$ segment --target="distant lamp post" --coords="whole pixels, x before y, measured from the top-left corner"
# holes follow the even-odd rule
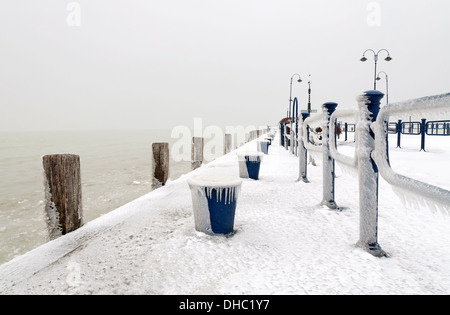
[[[309,74],[308,87],[308,105],[307,110],[309,115],[311,112],[311,74]]]
[[[359,60],[362,62],[364,62],[368,60],[365,56],[366,52],[371,51],[374,55],[374,62],[375,66],[374,77],[374,90],[376,90],[377,72],[377,67],[378,59],[380,52],[384,51],[387,52],[388,55],[387,56],[384,60],[389,62],[390,61],[393,59],[390,56],[389,51],[385,49],[381,49],[377,52],[371,49],[367,49],[363,54],[363,57]]]
[[[292,75],[290,81],[290,90],[289,107],[289,117],[291,117],[291,112],[292,100],[293,102],[292,97],[292,86],[293,80],[295,76],[298,76],[298,78],[297,82],[302,82],[301,78],[299,74],[296,73]]]
[[[378,73],[376,80],[381,80],[380,74],[384,74],[385,75],[386,87],[386,104],[389,104],[388,97],[389,89],[388,76],[386,72],[382,71]]]

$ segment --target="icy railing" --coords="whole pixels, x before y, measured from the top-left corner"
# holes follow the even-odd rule
[[[339,209],[335,201],[335,162],[330,153],[330,146],[331,142],[329,141],[330,133],[330,117],[335,110],[338,104],[333,102],[329,102],[324,104],[322,108],[323,113],[319,115],[305,119],[302,126],[303,132],[302,142],[299,146],[303,146],[307,149],[315,151],[322,151],[323,179],[323,199],[321,204],[331,209]],[[322,125],[319,126],[321,130],[322,144],[320,150],[318,145],[315,144],[310,141],[311,124],[322,121]],[[300,154],[300,169],[299,180],[308,181],[305,180],[306,174],[306,154]]]
[[[429,116],[441,116],[449,111],[450,94],[428,97],[400,103],[387,105],[380,112],[380,101],[385,95],[378,91],[367,91],[358,98],[358,110],[343,110],[335,111],[337,103],[324,103],[323,108],[323,113],[303,120],[302,125],[301,147],[305,148],[305,152],[299,155],[300,173],[299,180],[306,182],[307,164],[306,159],[307,155],[306,149],[323,153],[323,200],[321,205],[325,205],[332,209],[340,210],[334,200],[334,164],[335,160],[346,166],[357,170],[359,185],[360,238],[357,244],[375,256],[380,257],[387,256],[378,243],[378,173],[391,185],[401,197],[409,194],[426,205],[440,209],[450,215],[450,191],[395,173],[390,167],[388,155],[388,146],[389,116],[403,114]],[[348,117],[353,116],[356,123],[356,145],[354,157],[347,156],[338,152],[336,138],[336,122],[338,117]],[[311,127],[321,122],[322,136],[321,145],[309,140]]]
[[[399,114],[406,114],[411,115],[415,114],[423,116],[442,115],[450,111],[450,93],[446,94],[422,98],[399,103],[390,104],[382,108],[375,123],[372,125],[372,129],[375,134],[375,149],[372,154],[372,156],[378,166],[381,176],[390,184],[395,188],[394,190],[404,201],[406,196],[424,204],[431,208],[439,209],[445,213],[450,214],[450,191],[445,189],[404,176],[397,173],[390,167],[388,155],[387,132],[387,123],[390,117]]]
[[[316,142],[311,140],[310,136],[312,130],[314,133],[314,129],[309,127],[314,126],[319,126],[319,122],[323,122],[324,117],[324,113],[322,113],[305,119],[302,125],[303,135],[303,140],[305,148],[308,150],[319,152],[322,152],[322,142],[316,144]],[[322,129],[323,124],[321,123],[320,126]]]
[[[349,156],[341,153],[337,150],[337,143],[336,139],[337,137],[336,132],[337,128],[336,123],[338,118],[349,117],[354,117],[355,121],[357,120],[358,110],[337,110],[330,116],[330,153],[333,158],[337,161],[348,167],[357,168],[358,162],[357,158],[355,153],[354,158]],[[355,152],[358,152],[358,142],[356,142]]]

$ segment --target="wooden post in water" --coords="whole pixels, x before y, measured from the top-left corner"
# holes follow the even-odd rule
[[[192,169],[196,169],[196,168],[200,167],[203,161],[203,149],[204,139],[201,137],[193,137],[192,140],[191,161],[192,165]]]
[[[225,154],[227,154],[232,151],[232,134],[225,134]]]
[[[152,143],[153,159],[153,188],[158,188],[165,185],[167,181],[169,174],[169,143]]]
[[[82,205],[81,188],[80,165],[80,159],[78,155],[68,154],[57,154],[55,155],[47,155],[43,156],[44,179],[45,191],[45,211],[47,216],[48,238],[52,240],[77,229],[82,225]]]

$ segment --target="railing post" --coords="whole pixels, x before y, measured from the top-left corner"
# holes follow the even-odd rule
[[[323,199],[320,205],[324,205],[331,209],[339,209],[334,199],[335,195],[335,163],[334,159],[330,156],[329,141],[329,131],[330,117],[335,110],[338,104],[331,102],[323,104],[323,119],[322,138],[323,160]]]
[[[345,137],[344,141],[347,141],[348,139],[348,131],[347,133],[348,128],[348,124],[346,121],[344,125],[345,131]]]
[[[301,113],[302,121],[301,125],[299,129],[299,154],[298,152],[299,158],[299,177],[298,181],[302,180],[303,182],[308,183],[309,183],[309,181],[307,177],[307,151],[304,145],[303,138],[303,126],[304,120],[310,116],[309,113]]]
[[[378,91],[366,91],[364,94],[364,100],[359,103],[360,108],[359,112],[360,114],[357,139],[358,143],[359,152],[357,152],[358,159],[359,187],[360,226],[360,238],[357,245],[377,257],[383,257],[387,256],[378,243],[378,168],[375,162],[372,158],[372,153],[375,148],[375,136],[370,127],[373,122],[376,121],[380,108],[380,102],[384,94]]]
[[[398,120],[398,123],[396,124],[397,140],[397,148],[401,148],[401,141],[402,125],[402,120]]]
[[[280,122],[280,144],[283,148],[284,146],[284,123],[282,122]]]
[[[291,132],[290,136],[291,140],[289,142],[290,146],[291,145],[289,149],[293,155],[294,153],[294,146],[295,148],[294,139],[294,123],[292,119],[291,121],[291,128],[290,132]]]
[[[298,152],[297,153],[298,128],[298,99],[295,97],[293,101],[292,110],[291,132],[291,153],[295,155],[296,156]],[[294,127],[295,124],[295,129]]]
[[[289,143],[289,139],[287,133],[287,126],[288,122],[287,121],[284,125],[284,133],[285,137],[284,146],[287,151],[288,149],[289,145],[288,141]]]
[[[427,130],[426,131],[427,127],[426,119],[422,119],[421,122],[421,150],[419,151],[425,151],[425,138]]]

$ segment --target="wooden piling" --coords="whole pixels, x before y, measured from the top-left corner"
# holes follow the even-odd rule
[[[169,143],[152,143],[153,159],[153,188],[157,188],[165,185],[169,176]]]
[[[224,150],[225,154],[227,154],[232,151],[232,134],[225,134],[225,146]]]
[[[68,154],[56,154],[54,155],[47,155],[43,156],[44,179],[45,191],[45,211],[47,216],[48,238],[51,240],[75,230],[82,226],[82,202],[81,187],[80,164],[80,159],[78,155]]]
[[[196,169],[196,168],[200,167],[203,161],[203,154],[204,138],[202,137],[193,137],[192,140],[191,161],[192,165],[192,169]]]

